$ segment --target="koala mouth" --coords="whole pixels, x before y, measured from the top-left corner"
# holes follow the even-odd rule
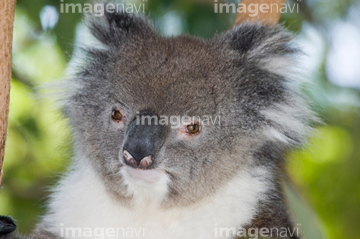
[[[127,166],[123,167],[125,168],[124,173],[126,177],[132,180],[139,181],[137,182],[155,183],[159,181],[162,177],[166,176],[166,172],[160,169],[149,169],[145,170],[138,168],[134,168]]]

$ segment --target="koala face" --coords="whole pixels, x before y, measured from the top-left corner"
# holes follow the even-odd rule
[[[289,147],[301,144],[308,129],[307,122],[311,115],[310,111],[304,107],[297,93],[287,86],[287,68],[296,50],[289,45],[291,37],[281,29],[253,24],[244,24],[226,33],[207,40],[186,36],[168,38],[160,36],[146,20],[123,13],[107,14],[103,19],[91,18],[87,22],[92,33],[101,44],[101,48],[91,47],[85,49],[85,61],[83,65],[75,69],[76,74],[68,81],[67,86],[74,89],[66,100],[65,111],[74,130],[75,149],[84,158],[99,172],[108,190],[117,198],[130,201],[140,195],[158,199],[165,206],[183,206],[190,205],[212,195],[237,174],[260,166],[277,167],[278,160],[263,160],[257,156],[262,149],[271,147],[277,153]],[[148,119],[147,124],[142,123],[142,119]]]

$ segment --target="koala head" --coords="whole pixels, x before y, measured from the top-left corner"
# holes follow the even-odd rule
[[[214,194],[237,174],[259,167],[264,167],[281,170],[281,153],[290,147],[301,145],[310,129],[308,123],[313,117],[298,91],[292,87],[296,83],[291,73],[297,51],[290,43],[292,37],[280,27],[272,27],[258,24],[244,23],[227,32],[206,40],[190,36],[165,37],[160,35],[149,22],[141,17],[118,12],[107,13],[102,18],[92,17],[86,20],[91,33],[99,43],[83,49],[84,55],[82,63],[73,69],[75,73],[66,81],[67,93],[64,108],[74,132],[75,150],[78,160],[92,166],[99,174],[109,192],[120,200],[132,200],[141,195],[158,200],[165,206],[184,206],[193,204]]]

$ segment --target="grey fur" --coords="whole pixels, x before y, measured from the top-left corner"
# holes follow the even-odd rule
[[[279,183],[283,169],[283,153],[292,147],[301,147],[305,141],[306,136],[311,130],[309,123],[315,119],[302,97],[298,89],[292,89],[293,82],[286,70],[272,71],[265,66],[267,60],[282,58],[292,60],[300,51],[291,44],[292,36],[280,26],[274,27],[250,23],[244,23],[225,33],[206,40],[190,36],[166,37],[160,36],[149,22],[140,17],[122,13],[105,14],[102,19],[89,16],[87,23],[92,34],[105,46],[100,48],[84,48],[86,63],[75,69],[76,74],[67,82],[66,86],[77,90],[68,89],[71,93],[63,100],[65,113],[73,130],[75,155],[84,155],[100,175],[110,194],[123,205],[131,205],[132,197],[126,194],[127,185],[123,184],[122,176],[118,172],[124,165],[119,158],[128,124],[122,129],[115,127],[111,119],[111,112],[116,107],[125,111],[127,120],[126,124],[135,117],[137,112],[150,111],[160,115],[221,116],[221,125],[207,125],[201,133],[190,142],[175,140],[175,130],[170,128],[156,164],[165,169],[171,177],[170,192],[162,204],[164,208],[187,207],[215,194],[224,185],[245,167],[251,169],[264,165],[272,172],[269,192],[271,200],[261,202],[261,213],[256,216],[251,226],[281,227],[291,225],[280,191]],[[288,115],[290,121],[299,127],[290,128],[263,113],[269,109],[275,109],[281,114]],[[267,137],[264,131],[269,128],[275,129],[280,138]],[[40,233],[35,238],[53,238]],[[85,158],[75,156],[75,161]],[[20,238],[15,236],[3,238]]]

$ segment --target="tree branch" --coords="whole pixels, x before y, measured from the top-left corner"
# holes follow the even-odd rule
[[[287,0],[242,0],[241,3],[246,5],[247,9],[251,9],[254,5],[254,8],[258,9],[258,14],[257,14],[253,16],[253,11],[239,12],[238,13],[235,19],[234,24],[234,25],[238,25],[242,22],[248,21],[253,22],[257,21],[262,23],[266,23],[272,25],[276,25],[279,21],[281,15],[281,11],[280,10],[283,5],[286,1]]]
[[[8,116],[9,106],[10,84],[11,75],[12,57],[12,49],[13,27],[15,4],[16,0],[0,0],[0,10],[1,14],[0,21],[0,186],[3,172],[3,165],[5,150],[5,143],[7,134]]]

